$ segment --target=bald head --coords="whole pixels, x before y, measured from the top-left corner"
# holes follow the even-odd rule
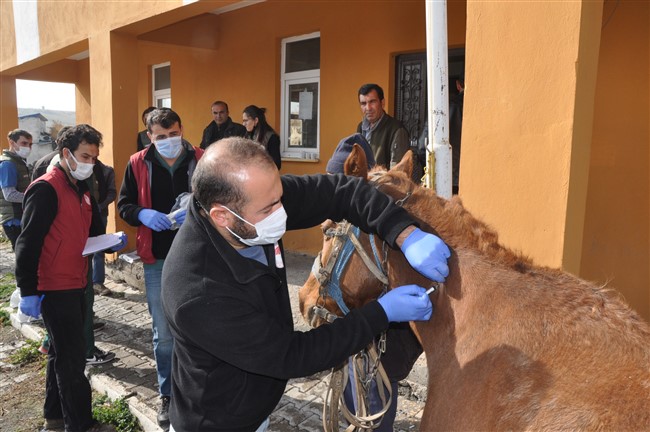
[[[277,175],[277,169],[273,160],[263,146],[251,140],[239,137],[224,138],[208,148],[198,163],[192,179],[192,186],[195,199],[207,210],[215,203],[241,208],[248,201],[245,193],[245,186],[251,169],[267,171],[273,175]]]

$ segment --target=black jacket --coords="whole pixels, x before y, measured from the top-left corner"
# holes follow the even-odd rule
[[[229,116],[227,120],[220,128],[213,120],[204,130],[201,143],[200,144],[200,148],[205,149],[214,142],[224,138],[236,136],[243,137],[247,131],[243,125],[233,122]]]
[[[241,256],[199,212],[199,206],[194,203],[174,242],[163,267],[162,292],[163,308],[175,339],[172,369],[171,423],[177,431],[254,431],[271,413],[282,396],[288,379],[305,376],[333,367],[363,347],[388,326],[386,315],[378,302],[373,301],[331,324],[304,333],[294,331],[285,268],[276,268],[272,245],[264,246],[269,266]],[[329,218],[338,221],[344,218],[368,232],[377,233],[394,247],[398,233],[414,222],[402,208],[392,204],[392,200],[360,179],[339,175],[282,176],[283,204],[288,215],[287,230],[300,229],[314,226]]]

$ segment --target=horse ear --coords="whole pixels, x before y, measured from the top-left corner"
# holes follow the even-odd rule
[[[395,172],[402,172],[406,174],[410,178],[412,177],[413,167],[413,152],[409,149],[404,155],[402,159],[399,163],[388,171]]]
[[[358,144],[354,144],[352,149],[344,164],[344,174],[363,178],[367,178],[368,174],[368,164],[366,156],[364,150]]]

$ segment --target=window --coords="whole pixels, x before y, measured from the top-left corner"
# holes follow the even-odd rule
[[[282,43],[282,85],[281,108],[281,151],[283,157],[307,160],[318,160],[319,152],[319,122],[320,88],[320,32],[284,39]]]
[[[167,108],[171,108],[171,79],[170,62],[159,64],[152,66],[152,84],[153,88],[152,90],[153,100],[152,105],[158,108],[166,107]]]

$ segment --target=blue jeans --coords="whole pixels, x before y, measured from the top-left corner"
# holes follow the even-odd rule
[[[105,256],[104,252],[98,252],[93,255],[92,262],[92,266],[93,270],[92,275],[92,280],[93,284],[103,284],[105,280]]]
[[[146,295],[149,312],[152,318],[153,347],[156,364],[160,396],[169,396],[171,392],[171,369],[173,345],[173,340],[171,332],[163,311],[161,297],[161,279],[164,260],[157,260],[155,264],[144,264],[144,272],[146,291]]]
[[[94,254],[92,258],[92,280],[93,284],[103,284],[105,280],[105,256],[104,252],[100,252]],[[105,228],[107,224],[107,217],[100,215],[104,228]]]

